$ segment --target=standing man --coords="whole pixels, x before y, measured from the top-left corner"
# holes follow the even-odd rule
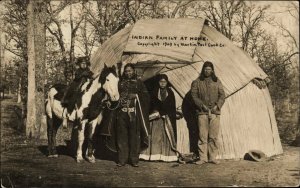
[[[210,162],[214,164],[218,164],[220,162],[216,160],[216,156],[218,148],[218,137],[220,122],[220,114],[221,108],[224,103],[225,99],[225,95],[222,84],[216,76],[214,71],[214,67],[212,63],[208,61],[206,61],[203,66],[200,76],[192,82],[191,91],[192,98],[196,106],[196,110],[198,118],[199,137],[198,144],[198,149],[200,160],[195,163],[201,165],[207,162]]]
[[[145,86],[142,81],[138,79],[135,73],[135,69],[133,64],[129,63],[125,65],[123,74],[120,83],[119,81],[120,103],[120,107],[117,112],[117,125],[116,129],[117,135],[118,162],[117,166],[124,166],[128,161],[134,167],[138,167],[138,164],[140,149],[148,146],[149,114],[148,110],[149,104],[149,97],[148,92]]]

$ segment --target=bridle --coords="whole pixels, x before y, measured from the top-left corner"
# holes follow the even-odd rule
[[[111,107],[112,105],[112,103],[108,100],[104,103],[106,103],[106,107],[110,110],[112,111],[117,109],[120,105],[120,100],[118,100],[118,102],[116,106],[115,107]],[[105,83],[101,83],[102,85]],[[113,72],[112,74],[114,74],[116,76]],[[101,75],[100,76],[101,78]]]
[[[109,101],[106,102],[106,105],[109,110],[116,110],[119,106],[120,108],[120,105],[124,107],[127,106],[128,106],[128,100],[127,102],[124,98],[120,98],[118,101],[117,105],[115,107],[111,108],[111,102]]]
[[[112,105],[110,101],[107,101],[106,103],[106,107],[110,110],[112,111],[117,109],[120,105],[120,100],[118,100],[118,102],[116,106],[111,108]]]

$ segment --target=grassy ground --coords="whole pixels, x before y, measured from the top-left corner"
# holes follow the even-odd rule
[[[46,157],[46,140],[31,140],[26,138],[20,126],[19,115],[13,99],[6,99],[1,101],[1,182],[4,187],[96,187],[111,186],[115,187],[122,186],[134,187],[137,186],[174,186],[176,187],[180,186],[189,187],[194,186],[198,187],[219,186],[299,186],[300,157],[299,152],[299,147],[295,147],[284,145],[284,153],[267,161],[261,162],[256,162],[241,160],[222,160],[220,165],[206,164],[201,167],[193,164],[188,164],[184,165],[176,163],[150,162],[141,161],[138,168],[127,166],[120,168],[116,166],[115,161],[97,158],[95,165],[85,162],[78,164],[66,151],[65,139],[70,139],[70,129],[66,130],[59,129],[58,138],[60,158],[51,159]]]

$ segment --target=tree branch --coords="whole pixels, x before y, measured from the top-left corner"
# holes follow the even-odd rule
[[[286,59],[281,62],[283,63],[277,64],[276,64],[272,66],[268,69],[267,70],[266,72],[268,73],[269,72],[275,68],[279,66],[284,66],[292,63],[285,63],[285,62],[290,60],[293,56],[299,54],[299,52],[295,52],[291,54],[286,58]]]
[[[4,49],[10,52],[19,57],[24,58],[23,54],[21,53],[23,52],[16,52],[20,50],[15,49],[7,48],[6,48]]]
[[[185,1],[181,2],[178,4],[176,6],[173,11],[171,15],[171,18],[175,18],[175,17],[177,13],[180,8],[185,6],[189,4],[195,0],[188,0],[190,1]]]
[[[298,44],[296,38],[292,35],[290,31],[283,26],[283,24],[278,24],[280,23],[275,22],[279,28],[286,32],[288,35],[293,41],[293,42],[297,49],[299,49]]]
[[[132,14],[130,10],[130,8],[129,1],[131,0],[127,0],[125,4],[125,7],[128,13],[132,19],[135,24],[136,20],[136,19]]]

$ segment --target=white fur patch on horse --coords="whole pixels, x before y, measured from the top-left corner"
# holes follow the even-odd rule
[[[102,86],[105,91],[110,95],[110,99],[113,101],[115,101],[119,100],[119,96],[118,85],[119,78],[115,77],[116,76],[111,73],[107,76],[106,81],[103,86]]]
[[[95,124],[100,124],[103,118],[103,112],[101,110],[101,112],[96,119],[97,121],[96,120],[97,123]]]
[[[53,105],[54,101],[54,95],[58,93],[56,89],[55,88],[51,88],[48,93],[48,97],[46,107],[46,112],[50,119],[51,117],[52,119],[52,111],[54,104]]]
[[[69,114],[68,115],[68,119],[71,121],[75,121],[76,117],[76,109],[75,109]]]
[[[86,90],[87,86],[89,83],[89,81],[86,82],[82,85],[81,90],[82,91]]]
[[[66,118],[67,114],[67,109],[63,108],[61,104],[61,103],[62,102],[55,99],[54,100],[54,96],[58,93],[56,89],[55,88],[51,88],[48,94],[48,97],[46,107],[46,112],[50,119],[54,115],[51,113],[53,113],[60,119]],[[76,113],[74,109],[71,114],[73,115],[67,115],[70,117],[68,118],[70,121],[74,121],[75,119],[75,115]]]
[[[62,119],[63,117],[63,110],[64,108],[62,106],[60,101],[54,99],[53,103],[53,107],[52,109],[54,113],[58,118]]]
[[[55,88],[51,88],[48,93],[48,96],[52,98],[54,98],[54,95],[58,93],[58,92]]]
[[[77,112],[77,118],[82,119],[83,115],[83,110],[88,107],[89,104],[91,100],[93,94],[95,94],[101,87],[101,83],[99,83],[98,78],[98,77],[92,81],[92,85],[91,86],[83,95],[81,101],[82,99],[82,103],[80,107],[78,107]]]

